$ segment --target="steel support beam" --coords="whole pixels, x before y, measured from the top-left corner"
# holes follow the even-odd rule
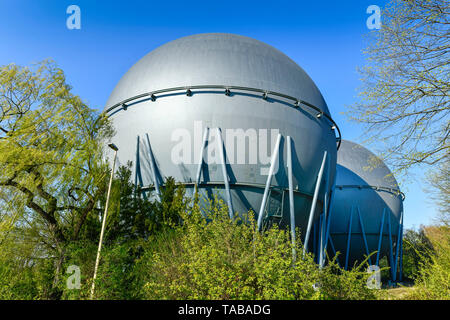
[[[313,250],[314,260],[317,255],[317,246],[318,228],[318,222],[316,221],[313,226]]]
[[[218,145],[217,146],[219,150],[219,154],[221,163],[223,177],[226,191],[227,202],[230,219],[233,219],[234,215],[232,201],[229,184],[225,158],[224,153],[224,148],[225,148],[222,137],[220,128],[216,128],[217,136],[217,141]]]
[[[161,201],[161,194],[160,192],[158,179],[156,173],[156,165],[154,156],[152,151],[151,144],[149,138],[149,136],[146,132],[146,137],[149,150],[150,162],[150,166],[151,172],[153,177],[157,200],[160,201]]]
[[[403,278],[403,227],[402,225],[401,237],[402,239],[400,243],[400,253],[399,270],[399,281],[401,282]]]
[[[138,134],[137,138],[136,155],[135,174],[135,186],[134,184],[135,196],[137,195],[136,190],[139,182],[139,186],[142,187],[143,187],[143,183],[141,171],[140,158],[140,138]],[[145,200],[146,199],[147,201],[147,197],[145,191],[143,192],[141,192]]]
[[[140,139],[138,135],[137,138],[136,152],[135,169],[135,184],[134,182],[135,190],[138,183],[138,178],[139,180],[139,182],[142,183],[142,179],[140,176],[140,168],[139,149]]]
[[[293,260],[295,263],[296,257],[296,245],[295,222],[294,200],[293,179],[292,156],[291,136],[287,136],[286,140],[287,144],[287,158],[288,176],[289,198],[290,220],[291,237],[292,249]]]
[[[363,239],[365,245],[366,251],[368,257],[369,265],[372,265],[371,260],[370,253],[368,245],[363,223],[362,218],[360,211],[359,206],[356,207],[359,219],[361,231]]]
[[[326,170],[325,191],[323,205],[323,218],[321,228],[320,244],[319,259],[319,267],[322,268],[324,264],[325,258],[325,253],[324,251],[326,246],[327,240],[326,238],[327,234],[328,208],[329,210],[329,197],[330,195],[328,190],[329,188],[329,181],[330,163],[330,159],[331,158],[327,157],[326,164],[327,169]]]
[[[344,269],[347,270],[348,270],[348,262],[350,247],[351,240],[352,226],[353,209],[353,205],[351,208],[351,209],[349,221],[348,233],[347,246],[345,261],[345,265]]]
[[[388,225],[389,243],[389,249],[390,247],[389,255],[389,259],[391,278],[394,282],[395,280],[393,279],[395,279],[393,271],[394,264],[393,257],[392,238],[391,226],[390,219],[390,211],[391,210],[387,209],[388,215]]]
[[[332,216],[332,205],[334,200],[335,188],[335,183],[333,183],[332,189],[331,191],[329,204],[328,209],[327,229],[326,232],[326,238],[327,240],[330,236],[330,224]],[[328,241],[327,243],[326,241],[324,250],[326,251]]]
[[[379,266],[379,261],[381,248],[383,236],[384,222],[386,210],[385,207],[383,210],[382,221],[381,221],[379,237],[378,247],[376,259],[376,266]]]
[[[271,163],[266,183],[264,192],[263,197],[260,208],[257,222],[257,226],[258,230],[261,230],[264,212],[265,210],[267,199],[272,178],[274,172],[275,164],[278,159],[279,147],[281,138],[281,134],[278,134],[276,142],[275,147],[272,154]]]
[[[333,252],[334,256],[336,256],[337,252],[334,246],[334,244],[332,240],[331,235],[329,235],[328,240],[330,242],[330,246]],[[340,259],[336,258],[336,262],[339,268],[341,268],[341,266],[339,262],[339,260]]]
[[[196,186],[197,188],[200,183],[201,173],[204,157],[204,154],[206,146],[207,140],[208,142],[209,127],[206,127],[204,132],[202,144],[199,156],[199,160],[198,165],[196,176]]]
[[[321,248],[322,243],[321,242],[323,231],[324,215],[322,212],[319,217],[319,220],[317,226],[317,249],[317,253],[315,253],[316,264],[317,263],[320,267]]]
[[[317,201],[318,195],[320,188],[323,173],[327,156],[327,151],[324,151],[323,159],[321,164],[317,178],[316,184],[311,207],[309,215],[309,217],[306,234],[305,237],[303,251],[303,257],[306,253],[306,251],[308,246],[311,229],[313,219]]]
[[[394,268],[394,272],[395,278],[392,280],[396,281],[397,275],[397,268],[399,261],[400,244],[402,235],[401,235],[403,223],[403,211],[401,211],[401,213],[399,225],[397,235],[397,239],[396,250]]]

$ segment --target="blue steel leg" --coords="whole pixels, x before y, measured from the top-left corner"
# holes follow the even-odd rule
[[[150,160],[150,166],[152,174],[153,177],[157,200],[160,201],[161,201],[161,194],[160,192],[158,179],[156,173],[156,166],[154,157],[151,146],[148,134],[146,134],[147,141],[149,150]]]
[[[281,138],[281,134],[278,134],[276,144],[272,154],[271,163],[268,175],[264,192],[263,197],[260,208],[257,222],[257,226],[258,230],[261,230],[263,218],[264,213],[267,201],[267,198],[272,178],[274,172],[275,164],[278,159],[279,147]]]
[[[140,162],[140,138],[138,134],[137,138],[136,155],[135,175],[135,195],[138,184],[138,182],[140,187],[144,186],[143,185],[143,181],[142,178]],[[145,192],[142,192],[142,194],[145,200],[147,200],[147,197]]]
[[[327,156],[327,151],[325,151],[323,157],[323,158],[320,169],[318,174],[314,192],[313,199],[309,215],[309,217],[307,229],[304,242],[303,252],[303,256],[305,255],[309,240],[312,223],[313,218],[316,207],[316,204],[320,187],[323,173]]]
[[[399,280],[401,283],[403,276],[403,227],[402,225],[401,237],[402,239],[400,243],[400,253],[399,270]]]
[[[319,268],[322,268],[323,266],[323,258],[324,254],[323,249],[325,245],[324,243],[325,239],[324,240],[324,235],[326,231],[326,222],[325,211],[321,216],[319,227],[320,227],[319,247],[319,255],[318,260]]]
[[[394,266],[393,257],[392,238],[391,228],[390,217],[390,211],[391,210],[387,209],[388,215],[388,223],[389,241],[389,245],[390,249],[389,260],[390,267],[391,279],[394,280],[393,267]]]
[[[317,228],[318,232],[317,243],[317,251],[316,260],[320,267],[321,244],[322,233],[323,227],[324,215],[323,213],[319,216],[319,220]]]
[[[287,157],[288,175],[289,197],[290,220],[291,237],[293,261],[295,262],[296,258],[296,246],[295,223],[294,200],[293,183],[292,160],[291,137],[287,135]]]
[[[314,260],[317,255],[317,236],[318,232],[317,227],[318,225],[317,220],[314,224],[313,229],[313,248]]]
[[[370,254],[366,237],[365,233],[364,226],[361,215],[360,210],[358,205],[357,207],[356,207],[359,219],[361,231],[362,231],[362,235],[364,242],[366,250],[367,255],[368,257],[369,265],[372,265],[370,256],[369,256]]]
[[[138,180],[138,175],[140,165],[139,160],[139,136],[137,136],[136,156],[135,165],[135,183],[134,181],[135,195],[136,193],[137,186]]]
[[[329,204],[327,224],[326,237],[326,239],[328,239],[330,235],[330,224],[332,216],[332,205],[334,200],[335,186],[335,182],[334,182],[332,187]],[[326,251],[328,241],[327,243],[326,241],[324,250]]]
[[[353,206],[352,205],[349,221],[348,237],[347,242],[347,247],[345,261],[345,265],[344,269],[347,270],[348,270],[348,262],[350,247],[351,240],[352,226]]]
[[[396,250],[394,268],[394,279],[392,280],[396,281],[397,275],[397,269],[399,258],[399,254],[401,238],[401,234],[403,221],[403,210],[401,213],[399,225],[397,235],[397,239]]]
[[[385,217],[385,213],[386,209],[384,207],[383,212],[382,219],[380,227],[380,231],[379,238],[377,254],[376,259],[376,266],[379,266],[379,262],[381,247],[383,237],[384,221]]]
[[[328,156],[327,159],[327,168],[326,173],[325,192],[323,206],[323,219],[321,229],[320,245],[319,258],[319,267],[322,268],[324,264],[325,257],[324,250],[326,246],[326,233],[327,225],[329,202],[329,197],[330,195],[328,190],[329,188],[329,182],[330,164],[330,160]]]
[[[223,142],[220,128],[217,128],[217,140],[219,152],[222,168],[223,177],[226,191],[227,201],[230,219],[233,219],[234,215],[232,201],[229,184],[225,158],[224,153],[224,147],[225,147]]]
[[[201,150],[200,149],[199,161],[196,176],[196,185],[198,186],[200,184],[201,170],[202,169],[204,153],[208,137],[209,129],[210,128],[206,127],[205,130],[203,138]]]
[[[331,248],[333,252],[333,253],[335,257],[337,253],[335,249],[334,244],[332,240],[331,236],[329,236],[328,239],[330,243]],[[339,267],[341,267],[339,261],[338,257],[336,260],[336,264],[337,263]]]

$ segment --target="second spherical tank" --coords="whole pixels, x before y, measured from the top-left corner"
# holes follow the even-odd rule
[[[371,152],[365,148],[353,142],[343,140],[338,152],[335,193],[331,208],[330,237],[336,251],[340,252],[339,260],[342,266],[352,267],[357,261],[362,262],[369,253],[380,250],[379,260],[385,256],[393,261],[397,252],[397,243],[403,209],[403,195],[400,191],[397,183],[391,172],[385,164]],[[370,262],[375,265],[377,258],[377,254],[371,257]]]
[[[306,226],[314,188],[324,152],[328,155],[329,165],[324,176],[333,182],[335,169],[337,144],[336,128],[324,99],[314,83],[301,67],[278,50],[260,41],[239,35],[215,33],[189,36],[172,41],[152,51],[140,60],[123,76],[110,96],[105,109],[117,131],[112,141],[119,147],[118,156],[120,165],[133,160],[133,173],[136,177],[136,182],[144,187],[162,185],[165,177],[172,176],[191,191],[196,180],[205,129],[210,128],[206,145],[205,162],[201,169],[200,192],[210,197],[215,193],[226,201],[224,178],[217,141],[219,127],[224,143],[224,152],[233,208],[235,212],[243,213],[249,210],[259,213],[272,153],[280,133],[279,152],[267,204],[267,215],[277,217],[277,223],[289,224],[289,209],[286,190],[288,183],[286,164],[286,136],[292,137],[292,153],[295,200],[296,224],[303,232]],[[322,203],[319,199],[316,215],[321,212]],[[321,189],[320,200],[325,192]]]

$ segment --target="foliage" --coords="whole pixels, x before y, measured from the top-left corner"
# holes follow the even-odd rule
[[[366,287],[368,274],[360,270],[342,271],[333,263],[320,270],[309,253],[301,259],[302,248],[300,238],[297,239],[297,260],[293,264],[292,246],[288,231],[273,227],[261,233],[257,231],[253,212],[230,221],[227,208],[222,201],[204,201],[201,208],[199,200],[190,201],[184,195],[184,189],[168,179],[161,191],[161,202],[136,196],[133,185],[129,182],[130,167],[120,167],[113,183],[113,193],[106,235],[96,282],[95,299],[372,299],[377,296],[377,292]],[[12,231],[0,247],[2,284],[0,299],[47,299],[54,288],[55,258],[35,255],[36,246],[25,241],[19,251]],[[56,286],[61,293],[60,299],[89,299],[98,240],[100,221],[87,219],[84,232],[80,232],[80,239],[69,241],[65,247],[65,256]],[[71,274],[64,272],[72,265],[79,266],[81,273],[81,289],[70,289],[65,285]],[[132,217],[134,212],[143,214],[141,218]]]
[[[367,266],[366,261],[364,261],[354,268],[348,271],[341,269],[334,258],[327,264],[323,270],[321,270],[319,283],[320,285],[320,298],[328,300],[373,300],[378,298],[381,294],[376,290],[368,287],[367,283],[371,274],[365,271],[365,267]]]
[[[403,275],[406,280],[414,279],[419,271],[420,267],[425,261],[430,259],[430,255],[433,251],[433,245],[425,234],[424,228],[422,225],[417,231],[413,229],[408,229],[404,231],[403,242]]]
[[[184,195],[184,189],[176,185],[174,179],[170,178],[166,179],[165,184],[161,191],[161,202],[138,195],[142,191],[136,190],[131,181],[131,162],[125,166],[120,166],[113,181],[112,190],[111,204],[108,212],[105,237],[101,253],[101,261],[99,266],[95,292],[95,299],[139,299],[141,285],[136,282],[135,262],[143,253],[143,247],[159,234],[165,234],[180,224],[180,212],[186,211],[187,205],[187,200]],[[60,285],[64,299],[85,299],[89,298],[96,256],[100,226],[100,221],[93,221],[86,224],[90,231],[89,235],[80,240],[72,242],[68,247],[64,269],[73,264],[79,266],[82,271],[82,290],[67,290],[64,280]],[[66,275],[66,279],[71,275]]]
[[[430,173],[428,177],[428,180],[432,188],[431,187],[432,198],[436,201],[439,212],[435,219],[438,224],[443,224],[450,227],[450,186],[450,161],[445,161],[439,165],[438,169]]]
[[[365,124],[368,136],[384,142],[385,151],[384,156],[396,170],[403,171],[416,164],[433,164],[448,161],[450,147],[448,140],[450,129],[449,115],[450,107],[448,92],[450,87],[448,23],[450,4],[447,0],[391,0],[382,13],[383,22],[382,29],[371,32],[374,38],[365,53],[368,59],[365,67],[361,70],[363,85],[361,92],[362,103],[352,106],[348,113],[350,119]]]
[[[145,285],[142,291],[142,296],[147,299],[329,299],[333,298],[350,299],[366,299],[375,297],[374,291],[366,288],[368,274],[357,271],[336,272],[338,267],[327,267],[320,270],[308,253],[304,259],[298,257],[294,265],[292,258],[292,247],[288,231],[273,227],[263,233],[257,231],[254,218],[251,212],[243,218],[229,219],[227,206],[217,199],[201,210],[196,204],[189,213],[182,213],[183,225],[172,232],[160,235],[146,248],[146,252],[139,261],[137,267],[138,272],[144,279]],[[302,253],[301,241],[297,239],[296,253]]]
[[[51,260],[54,270],[53,289],[57,285],[62,263],[65,258],[65,247],[69,241],[78,239],[85,222],[90,216],[98,214],[96,206],[100,197],[104,192],[107,167],[103,160],[103,144],[112,132],[107,119],[86,106],[79,97],[73,94],[63,72],[53,62],[45,61],[30,68],[11,64],[0,68],[0,207],[13,208],[14,216],[5,211],[4,215],[16,222],[1,231],[18,238],[22,243],[34,244],[34,252],[38,251],[40,257],[46,257]],[[50,290],[48,297],[57,298],[60,293]]]
[[[434,227],[429,227],[424,230],[426,234],[433,244],[434,252],[430,253],[431,259],[422,259],[421,264],[415,284],[415,288],[410,293],[407,298],[410,299],[446,299],[446,300],[450,299],[450,230],[448,226],[438,226]]]

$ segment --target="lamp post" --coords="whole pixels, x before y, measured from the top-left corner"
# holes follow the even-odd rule
[[[112,182],[117,155],[118,147],[112,143],[108,145],[113,151],[114,149],[114,156],[113,165],[111,171],[110,179],[109,183],[105,208],[102,224],[101,232],[99,242],[96,260],[94,272],[92,285],[90,295],[90,299],[93,299],[95,287],[95,282],[97,274],[98,264],[99,266],[100,255],[102,244],[105,226],[106,224],[107,213],[109,201]]]

